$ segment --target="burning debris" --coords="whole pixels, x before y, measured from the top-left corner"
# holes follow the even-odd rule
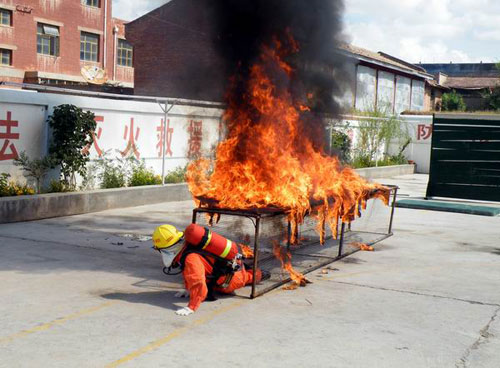
[[[304,275],[297,271],[292,267],[291,260],[291,255],[289,251],[283,252],[283,248],[280,246],[279,242],[274,242],[273,247],[273,252],[276,258],[280,260],[282,268],[288,272],[292,281],[291,283],[282,288],[285,290],[293,290],[299,287],[304,287],[312,281],[307,280]]]
[[[227,108],[224,119],[227,129],[227,138],[217,146],[215,162],[200,158],[189,165],[187,173],[189,188],[198,206],[203,207],[245,210],[274,208],[285,211],[292,225],[291,244],[298,243],[298,227],[307,215],[316,216],[318,223],[317,228],[322,245],[325,240],[325,226],[329,226],[333,236],[337,237],[339,221],[350,222],[360,215],[370,198],[379,198],[387,204],[389,200],[389,190],[382,186],[367,182],[348,167],[343,167],[337,158],[328,156],[324,151],[324,113],[334,115],[340,112],[334,97],[342,95],[343,77],[343,59],[335,50],[340,41],[342,1],[329,0],[262,0],[240,1],[221,0],[216,2],[220,16],[220,47],[228,62],[228,72],[231,76],[227,94]],[[290,253],[282,254],[281,248],[275,246],[275,254],[297,285],[306,285],[305,277],[291,268]]]
[[[364,251],[374,251],[374,247],[363,243],[356,242],[358,243],[354,243],[350,244],[350,246],[355,248],[359,248],[359,250]]]

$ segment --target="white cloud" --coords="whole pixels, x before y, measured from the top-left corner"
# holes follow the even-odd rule
[[[113,17],[114,17],[130,21],[135,19],[160,6],[166,3],[171,0],[113,0]]]
[[[500,31],[500,2],[495,0],[400,0],[346,0],[346,32],[350,37],[353,44],[375,51],[383,51],[411,62],[461,62],[496,61],[500,55],[499,49]]]

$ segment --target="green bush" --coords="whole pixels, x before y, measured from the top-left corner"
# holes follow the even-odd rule
[[[442,99],[442,110],[445,111],[465,111],[466,109],[466,105],[464,101],[462,96],[458,94],[455,90],[451,90],[453,91],[443,94]]]
[[[71,192],[75,190],[75,188],[64,181],[62,180],[51,180],[49,184],[49,186],[47,190],[47,193],[58,193]]]
[[[350,159],[351,141],[348,135],[340,131],[336,130],[332,130],[331,134],[332,148],[332,153],[336,154],[341,162],[347,163]]]
[[[2,173],[0,176],[0,197],[14,196],[27,195],[32,195],[36,193],[32,188],[27,185],[23,185],[12,182],[9,182],[10,174]]]
[[[148,170],[142,162],[140,165],[133,167],[131,176],[128,182],[128,186],[132,187],[137,186],[154,185],[158,185],[162,184],[161,176],[155,175],[153,171],[149,169]]]
[[[85,176],[89,159],[89,148],[93,142],[92,132],[96,129],[96,123],[94,119],[94,113],[87,111],[85,112],[81,109],[73,105],[64,104],[54,108],[53,114],[49,117],[48,122],[52,132],[52,140],[49,151],[54,160],[53,167],[60,166],[62,176],[64,181],[69,185],[76,186],[76,173]]]
[[[168,173],[165,177],[165,183],[182,183],[186,181],[186,176],[185,178],[187,166],[185,167],[181,167],[179,166],[173,170]]]
[[[101,189],[107,189],[125,187],[126,183],[126,178],[124,173],[119,166],[117,167],[109,165],[104,168],[104,169],[100,176],[101,178],[101,183],[100,185]]]
[[[496,85],[494,88],[483,94],[483,98],[485,98],[486,104],[488,109],[496,111],[500,110],[500,86]]]
[[[370,156],[366,154],[359,154],[354,157],[354,158],[351,165],[353,168],[359,168],[374,167],[375,163],[371,160]]]
[[[54,164],[54,160],[52,156],[48,155],[41,159],[30,159],[24,151],[19,154],[18,158],[14,159],[14,166],[20,166],[28,178],[32,178],[35,180],[36,184],[37,193],[41,193],[41,184],[43,180],[47,173]]]

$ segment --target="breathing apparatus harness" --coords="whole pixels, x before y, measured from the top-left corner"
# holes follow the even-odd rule
[[[199,254],[212,266],[213,270],[212,274],[207,277],[207,282],[208,292],[206,301],[214,301],[216,299],[213,293],[215,288],[227,288],[229,285],[233,277],[235,272],[239,271],[244,266],[242,261],[243,257],[241,253],[237,253],[232,259],[223,258],[213,253],[203,249],[210,240],[211,234],[209,229],[205,227],[205,233],[201,240],[196,244],[188,243],[186,240],[186,244],[181,251],[180,257],[177,255],[171,265],[163,268],[163,272],[167,275],[177,275],[183,272],[185,265],[186,259],[189,254]],[[218,280],[225,275],[225,278],[222,284],[218,284]],[[180,268],[178,272],[173,271],[178,268]]]

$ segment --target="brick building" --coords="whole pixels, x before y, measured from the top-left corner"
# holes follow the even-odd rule
[[[493,89],[500,86],[500,71],[495,63],[448,63],[444,64],[439,63],[435,64],[417,64],[430,73],[434,75],[436,80],[450,90],[454,90],[463,97],[468,110],[486,110],[490,108],[487,103],[484,97],[487,94]]]
[[[115,92],[124,92],[133,87],[132,47],[125,39],[124,22],[112,17],[112,0],[25,0],[21,3],[13,0],[0,0],[0,81],[20,82],[69,86],[76,88],[113,90]],[[88,84],[82,73],[82,66],[91,69],[105,81],[105,87],[99,87],[94,84]]]
[[[138,95],[162,96],[212,101],[222,101],[224,94],[227,78],[224,74],[224,62],[218,54],[213,41],[214,34],[213,23],[213,16],[209,5],[213,0],[173,0],[168,3],[133,21],[126,25],[126,36],[134,48],[136,57],[134,64],[135,73],[134,92]]]
[[[435,110],[440,101],[442,93],[446,88],[438,84],[426,70],[420,67],[382,52],[375,52],[351,45],[345,44],[341,48],[344,54],[348,57],[353,83],[343,100],[346,106],[357,110],[366,111],[377,109],[391,113],[399,114],[405,111],[411,111],[418,112]]]

